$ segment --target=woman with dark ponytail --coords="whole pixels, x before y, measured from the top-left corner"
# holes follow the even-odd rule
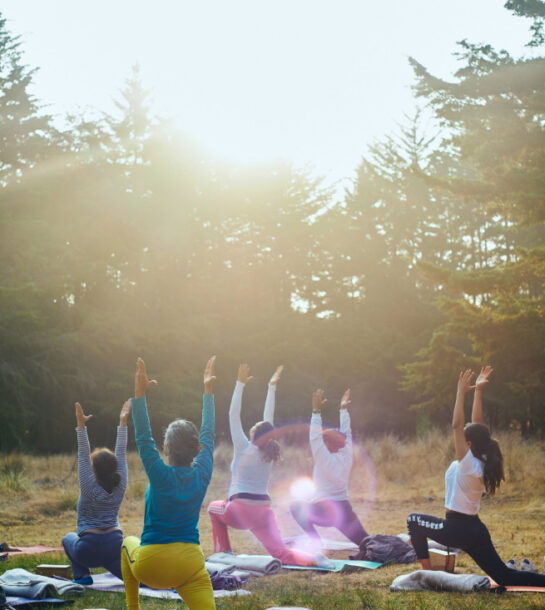
[[[268,484],[273,464],[280,458],[280,447],[275,439],[274,418],[276,386],[284,367],[279,366],[270,380],[262,421],[254,425],[250,430],[250,439],[244,432],[241,421],[241,408],[243,388],[252,378],[247,364],[240,364],[229,413],[230,430],[234,448],[234,454],[231,466],[231,481],[228,500],[210,502],[208,511],[212,524],[214,552],[231,552],[228,527],[251,531],[271,555],[286,564],[309,566],[328,560],[322,556],[314,556],[304,552],[287,548],[283,543],[274,513],[270,506],[271,501],[268,492]]]
[[[415,552],[424,569],[431,569],[427,539],[431,539],[449,547],[459,548],[468,553],[481,569],[497,583],[504,586],[536,586],[545,587],[545,575],[508,568],[501,559],[493,546],[489,532],[478,516],[481,498],[484,491],[491,495],[495,493],[504,479],[503,458],[498,442],[490,437],[489,428],[484,424],[482,412],[482,392],[492,372],[492,368],[488,366],[481,370],[474,386],[469,385],[474,374],[470,369],[460,373],[452,424],[457,459],[451,463],[445,474],[445,497],[446,519],[424,514],[413,513],[407,518],[408,529]],[[472,412],[472,422],[464,427],[464,397],[470,389],[475,389]]]
[[[127,442],[127,419],[131,409],[130,399],[122,407],[116,441],[115,454],[106,448],[97,448],[91,454],[86,425],[92,415],[85,416],[80,403],[74,404],[77,423],[78,465],[80,492],[77,508],[77,533],[71,532],[64,536],[62,543],[66,553],[71,561],[74,581],[80,584],[88,585],[93,583],[89,568],[104,567],[120,579],[122,578],[120,555],[123,535],[118,522],[119,507],[123,499],[127,484],[126,446]]]

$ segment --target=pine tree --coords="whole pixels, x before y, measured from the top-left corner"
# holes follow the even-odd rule
[[[11,35],[6,26],[6,19],[0,14],[0,185],[5,187],[10,180],[20,179],[24,172],[35,165],[38,160],[43,157],[44,145],[51,131],[50,117],[42,113],[37,99],[28,92],[36,69],[30,69],[23,62],[20,37]]]

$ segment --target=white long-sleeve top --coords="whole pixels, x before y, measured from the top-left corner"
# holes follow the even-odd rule
[[[322,433],[322,421],[321,414],[317,413],[312,414],[310,426],[310,444],[314,461],[313,477],[316,490],[314,501],[329,499],[334,500],[348,500],[348,482],[352,464],[352,439],[349,413],[347,409],[340,409],[340,431],[346,435],[346,445],[336,453],[331,453],[324,443]]]
[[[234,454],[231,466],[231,482],[229,490],[229,497],[239,493],[249,493],[263,495],[268,495],[268,483],[272,470],[273,463],[263,460],[261,452],[257,446],[248,440],[241,423],[241,412],[242,396],[245,384],[237,380],[231,402],[229,413],[230,432],[234,448]],[[273,424],[274,418],[276,385],[269,385],[262,419]]]

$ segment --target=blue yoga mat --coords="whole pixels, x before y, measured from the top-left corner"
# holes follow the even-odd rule
[[[329,572],[342,572],[353,571],[362,569],[371,570],[379,568],[383,565],[382,563],[360,560],[330,559],[335,566],[331,568],[314,566],[307,566],[289,565],[283,564],[282,567],[286,569],[303,570],[313,570]]]

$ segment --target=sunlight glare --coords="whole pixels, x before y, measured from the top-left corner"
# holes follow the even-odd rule
[[[309,477],[300,477],[295,479],[290,486],[290,494],[295,500],[299,500],[303,501],[311,499],[315,492],[315,486],[313,480]]]

